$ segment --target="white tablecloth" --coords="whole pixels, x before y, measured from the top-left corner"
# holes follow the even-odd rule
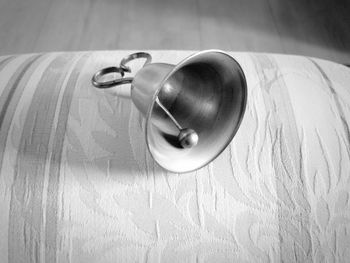
[[[164,171],[152,159],[145,145],[142,118],[129,99],[115,96],[114,92],[97,90],[91,86],[91,75],[100,68],[116,64],[131,51],[32,54],[0,57],[0,262],[209,262],[349,262],[350,254],[350,69],[334,63],[310,58],[293,56],[243,53],[230,53],[241,65],[246,75],[248,87],[248,101],[246,113],[238,133],[227,148],[214,162],[195,172],[184,174],[175,174]],[[177,63],[194,52],[179,51],[151,51],[154,62]]]

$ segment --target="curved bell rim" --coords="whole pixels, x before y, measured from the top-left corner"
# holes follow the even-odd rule
[[[190,172],[203,167],[220,155],[231,141],[237,132],[243,118],[247,101],[247,88],[246,79],[242,69],[236,60],[225,52],[218,50],[207,50],[191,55],[175,66],[165,77],[153,97],[152,103],[147,112],[145,133],[147,146],[154,160],[162,167],[170,172],[181,173]],[[183,127],[194,129],[199,134],[199,142],[195,147],[187,149],[179,147],[177,137],[178,131],[157,106],[155,102],[157,96]]]

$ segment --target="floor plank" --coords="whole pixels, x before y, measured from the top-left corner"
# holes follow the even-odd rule
[[[333,60],[344,63],[350,63],[350,2],[346,0],[326,0],[322,1],[312,0],[223,0],[219,1],[203,0],[181,0],[177,1],[167,0],[52,0],[0,0],[0,55],[33,52],[116,49],[199,49],[216,48],[226,50],[268,52],[307,55]]]
[[[285,52],[291,54],[296,54],[319,57],[335,60],[342,62],[350,61],[350,15],[350,1],[344,0],[337,0],[333,1],[329,0],[322,1],[308,0],[296,0],[290,1],[268,0],[280,35]]]

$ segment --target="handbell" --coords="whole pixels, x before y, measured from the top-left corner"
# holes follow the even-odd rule
[[[147,53],[141,52],[132,54],[122,60],[119,67],[111,67],[100,70],[92,78],[93,85],[98,88],[108,88],[129,83],[131,84],[131,99],[146,120],[145,134],[147,146],[153,158],[160,166],[169,171],[179,173],[189,172],[200,168],[211,162],[223,151],[233,138],[239,127],[245,111],[247,98],[247,85],[243,71],[238,62],[225,52],[218,50],[207,50],[193,54],[176,65],[161,63],[151,63],[151,56]],[[132,71],[126,64],[130,61],[139,58],[145,58],[146,62],[133,78],[125,78],[123,73]],[[113,72],[120,73],[122,77],[114,80],[102,82],[100,77]]]

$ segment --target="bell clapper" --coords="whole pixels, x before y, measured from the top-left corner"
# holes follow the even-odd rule
[[[178,139],[180,143],[183,148],[191,148],[196,145],[197,145],[198,141],[199,138],[197,133],[192,129],[188,128],[182,128],[181,126],[172,115],[165,107],[160,101],[158,97],[156,97],[156,102],[159,106],[166,114],[172,121],[174,124],[178,129],[179,130]]]
[[[180,143],[183,148],[191,148],[196,145],[197,145],[198,141],[199,138],[197,133],[192,129],[186,128],[182,129],[181,129],[179,134],[178,137]]]

